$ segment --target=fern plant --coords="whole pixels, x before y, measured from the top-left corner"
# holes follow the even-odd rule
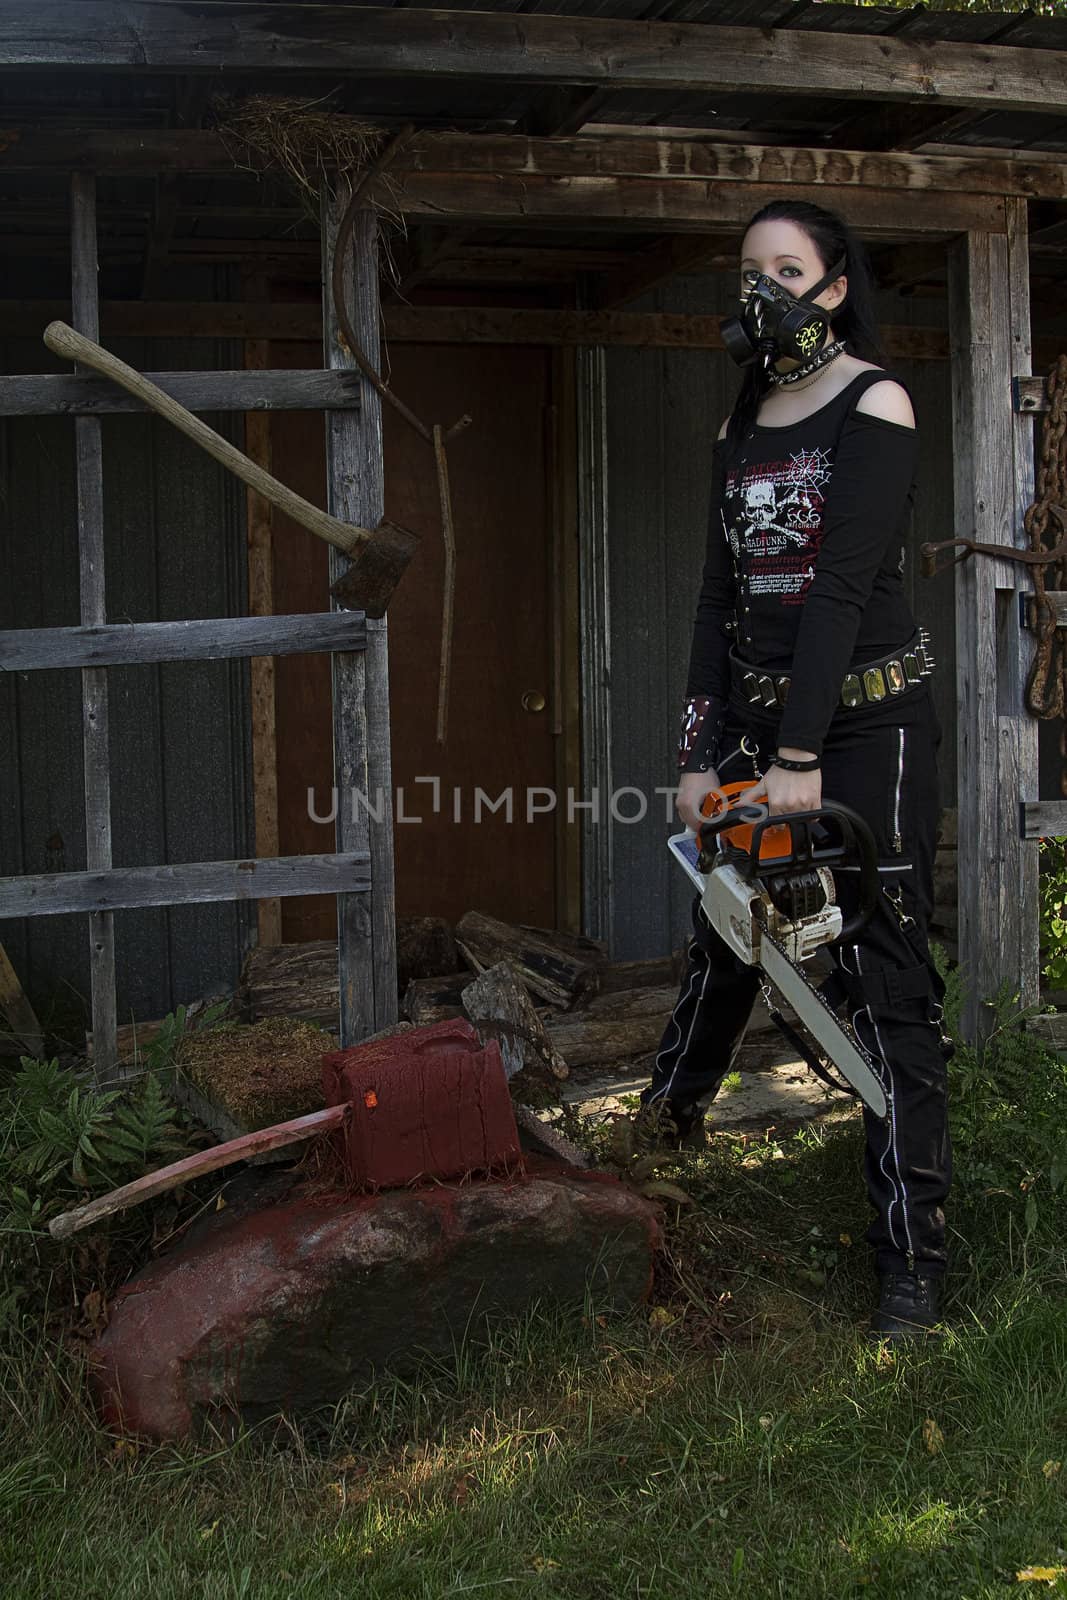
[[[126,1181],[150,1168],[170,1161],[187,1152],[188,1146],[176,1121],[175,1108],[164,1092],[159,1078],[154,1072],[146,1072],[131,1095],[119,1101],[97,1140],[99,1168],[108,1175],[109,1182]]]
[[[25,1057],[0,1098],[0,1230],[21,1235],[43,1231],[50,1217],[71,1203],[122,1185],[188,1152],[190,1146],[158,1071],[145,1071],[130,1088],[100,1090],[55,1060],[40,1061]],[[163,1049],[172,1054],[174,1041],[167,1039]],[[162,1049],[157,1059],[166,1060]]]

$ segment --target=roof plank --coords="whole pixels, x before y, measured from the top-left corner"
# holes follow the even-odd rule
[[[398,154],[390,171],[489,174],[568,178],[650,178],[682,182],[797,184],[1018,195],[1047,199],[1067,199],[1067,161],[1049,159],[1045,151],[1032,160],[1013,149],[926,153],[816,148],[655,136],[590,133],[568,138],[504,134],[423,132]],[[232,175],[245,172],[246,154],[239,142],[212,130],[45,128],[0,125],[0,173],[94,171],[100,174],[185,173]]]
[[[261,79],[308,71],[329,75],[484,80],[545,86],[574,84],[637,90],[773,93],[864,100],[939,102],[952,105],[1045,112],[1067,106],[1067,75],[1056,50],[934,42],[869,34],[528,14],[270,3],[259,0],[204,0],[194,5],[172,0],[42,0],[31,8],[7,8],[0,16],[0,68],[86,68],[132,72],[224,73]]]

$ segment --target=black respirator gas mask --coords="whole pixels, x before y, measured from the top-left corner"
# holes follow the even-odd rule
[[[743,368],[762,358],[766,367],[782,359],[804,362],[816,353],[824,343],[831,319],[831,312],[810,303],[841,275],[846,263],[843,256],[823,277],[800,297],[794,296],[777,281],[765,274],[752,274],[747,292],[742,298],[744,309],[741,316],[724,319],[720,329],[725,349],[734,361]]]

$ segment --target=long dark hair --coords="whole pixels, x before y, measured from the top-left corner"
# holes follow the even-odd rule
[[[870,264],[863,244],[839,215],[812,203],[789,199],[770,201],[751,218],[745,230],[762,221],[783,220],[796,224],[809,237],[826,272],[844,256],[844,273],[848,280],[846,301],[833,316],[834,337],[844,340],[847,353],[880,366],[887,364],[878,332]],[[758,364],[746,368],[743,383],[732,413],[726,435],[728,456],[732,458],[756,416],[761,400],[771,386],[763,367]]]

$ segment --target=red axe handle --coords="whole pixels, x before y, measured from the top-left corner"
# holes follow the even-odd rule
[[[199,1176],[259,1154],[310,1139],[343,1125],[350,1115],[351,1106],[344,1103],[248,1134],[185,1158],[51,1219],[49,1230],[54,1237],[62,1239],[94,1222],[140,1203]]]

